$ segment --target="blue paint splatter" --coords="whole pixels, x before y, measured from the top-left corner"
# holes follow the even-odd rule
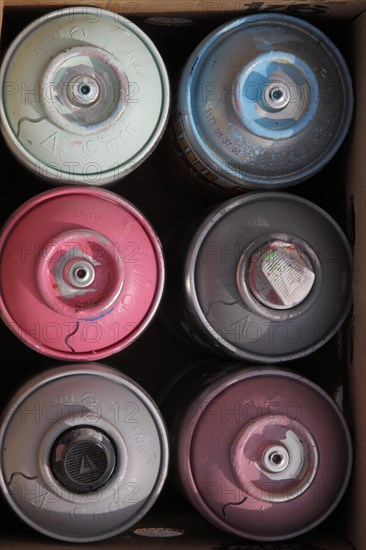
[[[88,322],[94,321],[98,320],[107,315],[111,313],[114,309],[114,307],[111,308],[111,309],[104,313],[94,318],[91,318],[83,319],[83,321]]]

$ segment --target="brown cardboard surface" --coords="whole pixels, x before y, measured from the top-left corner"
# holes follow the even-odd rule
[[[266,543],[236,539],[216,529],[190,510],[183,504],[181,511],[176,508],[162,511],[161,506],[154,509],[131,530],[114,538],[84,545],[51,541],[44,537],[31,532],[6,538],[0,542],[0,550],[32,550],[36,548],[40,550],[79,550],[83,548],[90,550],[98,550],[106,548],[108,550],[126,549],[137,550],[290,550],[352,550],[352,546],[344,539],[338,535],[319,528],[314,532],[298,539],[280,542]],[[150,529],[169,528],[183,531],[183,535],[171,537],[148,537],[135,534],[136,529]]]
[[[349,387],[351,403],[353,407],[353,418],[352,422],[355,452],[353,481],[349,505],[348,537],[358,549],[366,548],[366,497],[366,412],[365,399],[366,377],[366,235],[365,227],[366,219],[366,105],[365,101],[366,85],[366,57],[364,53],[366,49],[366,12],[355,21],[352,48],[354,54],[353,65],[356,101],[356,116],[354,123],[352,138],[352,145],[348,161],[349,178],[348,183],[348,191],[350,202],[354,207],[355,236],[354,265],[354,336],[353,359],[349,367]]]
[[[88,2],[79,2],[81,6],[85,4],[111,10],[126,15],[150,15],[154,14],[158,15],[167,14],[184,17],[188,14],[196,14],[207,15],[228,12],[234,17],[250,12],[279,11],[294,15],[324,15],[333,17],[354,18],[363,12],[366,8],[366,0],[298,0],[294,2],[290,0],[262,0],[258,1],[250,0],[96,0],[92,0]],[[19,8],[31,6],[53,8],[66,6],[77,5],[78,1],[72,0],[3,0],[5,6],[11,6]]]

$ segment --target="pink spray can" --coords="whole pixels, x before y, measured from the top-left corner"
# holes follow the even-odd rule
[[[219,375],[209,367],[196,377],[194,387],[201,388],[192,401],[192,382],[187,393],[180,388],[180,395],[186,395],[175,402],[175,411],[168,420],[172,436],[172,453],[178,479],[186,496],[202,515],[223,530],[238,536],[256,540],[273,541],[291,538],[305,533],[323,521],[336,507],[345,491],[350,477],[352,458],[352,447],[348,428],[340,409],[324,390],[309,380],[291,371],[269,367],[244,369],[238,364],[225,364]]]
[[[0,245],[1,263],[0,267],[1,317],[11,330],[27,345],[37,351],[51,357],[66,360],[94,360],[106,357],[123,349],[133,342],[149,324],[159,305],[164,285],[164,265],[160,241],[144,216],[129,202],[112,192],[96,188],[73,187],[60,188],[40,194],[23,204],[10,218],[3,229]]]

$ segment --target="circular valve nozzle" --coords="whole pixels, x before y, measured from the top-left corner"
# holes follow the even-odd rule
[[[109,437],[103,431],[87,426],[81,426],[67,431],[61,434],[56,441],[51,452],[50,462],[53,473],[60,483],[72,492],[78,493],[82,493],[95,491],[104,486],[113,474],[116,462],[116,454],[114,445]]]

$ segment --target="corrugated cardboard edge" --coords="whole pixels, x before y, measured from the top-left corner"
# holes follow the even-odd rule
[[[92,6],[114,11],[126,16],[163,15],[180,16],[184,17],[188,15],[199,16],[216,15],[222,13],[230,14],[233,18],[248,13],[271,11],[277,11],[300,16],[315,15],[346,18],[351,19],[362,13],[366,8],[366,0],[303,0],[295,2],[291,0],[181,0],[89,0],[89,2],[73,0],[2,0],[5,6],[19,8],[36,6],[40,8],[55,9],[79,4],[88,6]]]
[[[366,549],[366,368],[366,101],[366,11],[353,22],[354,32],[351,46],[354,57],[353,65],[354,85],[356,100],[356,113],[351,140],[351,145],[348,161],[348,175],[347,190],[350,204],[354,205],[355,234],[355,265],[353,289],[354,297],[354,317],[353,358],[349,366],[349,391],[353,413],[352,428],[355,452],[353,477],[350,490],[347,510],[349,515],[346,525],[346,536],[358,550]]]

